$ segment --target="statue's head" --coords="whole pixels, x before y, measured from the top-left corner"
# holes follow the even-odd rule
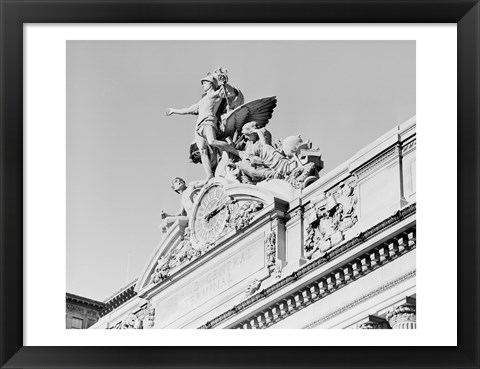
[[[218,88],[218,81],[213,74],[208,74],[208,75],[201,79],[201,81],[204,91],[207,91],[212,88],[215,90],[219,89]]]
[[[186,184],[184,180],[182,178],[178,177],[175,177],[172,182],[171,187],[175,192],[180,193],[186,188]]]
[[[258,137],[257,133],[253,130],[257,129],[257,122],[253,121],[252,122],[246,123],[242,128],[242,134],[246,136],[247,138],[248,139],[253,141],[257,139]]]

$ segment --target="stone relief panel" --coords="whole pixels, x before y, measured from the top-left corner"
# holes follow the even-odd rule
[[[306,234],[304,246],[305,255],[307,259],[312,259],[323,256],[329,250],[340,244],[345,238],[345,232],[356,224],[358,220],[357,209],[358,198],[356,180],[348,184],[341,183],[336,191],[323,194],[313,207],[309,209],[305,217],[306,229]]]

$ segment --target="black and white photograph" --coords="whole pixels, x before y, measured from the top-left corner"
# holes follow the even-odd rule
[[[313,41],[303,40],[211,40],[133,41],[67,40],[66,53],[66,329],[416,329],[416,40]]]

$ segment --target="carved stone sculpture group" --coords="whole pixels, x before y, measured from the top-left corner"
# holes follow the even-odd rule
[[[203,89],[202,97],[191,106],[182,109],[168,108],[165,116],[178,115],[197,115],[194,132],[196,141],[190,145],[190,158],[193,163],[201,163],[206,175],[204,180],[193,181],[187,184],[182,178],[175,178],[172,183],[172,189],[181,196],[181,208],[178,213],[170,214],[162,211],[161,215],[162,221],[161,228],[164,233],[178,221],[187,221],[188,225],[178,246],[159,258],[150,279],[150,283],[158,283],[168,278],[175,269],[189,263],[215,247],[216,240],[231,231],[239,231],[249,225],[256,213],[263,208],[263,203],[258,201],[232,198],[226,195],[221,187],[214,185],[214,178],[220,178],[228,184],[241,183],[254,186],[261,182],[276,180],[284,181],[296,189],[302,189],[318,179],[319,172],[323,167],[320,150],[297,135],[288,136],[282,140],[273,141],[271,132],[266,128],[277,104],[276,96],[260,98],[246,103],[242,91],[230,83],[227,69],[220,67],[199,80]],[[276,264],[275,253],[276,236],[273,232],[266,241],[268,268],[279,276],[281,268]],[[345,203],[342,220],[345,224],[349,211]]]

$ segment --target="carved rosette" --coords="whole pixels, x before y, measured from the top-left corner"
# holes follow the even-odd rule
[[[336,191],[324,194],[318,203],[309,210],[305,217],[307,226],[304,247],[305,253],[308,259],[323,256],[327,251],[341,243],[345,237],[345,232],[356,224],[358,220],[356,213],[357,201],[356,184],[353,182],[347,185],[341,183]]]
[[[399,306],[394,310],[387,313],[386,318],[392,329],[416,329],[416,306],[407,305],[405,306]]]

